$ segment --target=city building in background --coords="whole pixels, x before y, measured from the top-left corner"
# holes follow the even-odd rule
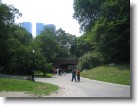
[[[32,34],[32,23],[28,22],[23,22],[22,25],[22,27],[26,29],[28,32]]]
[[[44,23],[36,23],[36,36],[37,36],[43,31],[44,27]]]
[[[33,26],[35,25],[30,22],[23,22],[21,26],[24,28],[35,37],[39,35],[44,29],[45,28],[51,28],[55,33],[56,29],[56,26],[53,24],[46,24],[46,25],[43,23],[36,23],[35,22],[36,26],[37,27]],[[32,32],[36,31],[35,32],[35,33]],[[34,27],[35,29],[32,28]]]

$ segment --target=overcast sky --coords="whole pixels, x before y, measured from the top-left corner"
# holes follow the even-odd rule
[[[33,35],[35,35],[35,24],[36,22],[40,22],[46,24],[52,24],[56,25],[56,29],[62,28],[64,30],[68,33],[79,36],[80,35],[82,35],[79,32],[79,27],[80,27],[77,21],[78,20],[73,19],[73,11],[74,13],[73,6],[73,1],[75,0],[2,0],[3,2],[4,3],[12,5],[18,9],[22,13],[22,17],[19,17],[21,18],[15,21],[18,22],[29,22],[33,23]]]

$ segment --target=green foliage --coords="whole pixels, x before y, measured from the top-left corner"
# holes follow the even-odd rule
[[[42,51],[38,50],[35,49],[34,63],[35,68],[36,72],[39,71],[44,73],[45,76],[47,71],[48,72],[47,70],[48,68],[47,64],[49,64],[46,57],[44,57],[44,55],[40,52]],[[32,60],[32,59],[31,58],[31,60]]]
[[[22,45],[27,46],[28,46],[30,41],[32,40],[32,36],[27,30],[22,27],[15,25],[17,26],[14,26],[15,31],[12,33],[12,36],[13,38],[18,40]]]
[[[18,9],[17,9],[12,6],[4,4],[1,2],[0,3],[0,67],[2,67],[6,65],[9,60],[8,55],[9,57],[9,52],[8,48],[9,50],[8,38],[11,37],[11,33],[14,29],[14,19],[20,17],[21,15],[21,13],[19,13]]]
[[[46,83],[39,82],[35,82],[24,80],[15,79],[1,78],[0,81],[1,86],[0,87],[0,91],[15,91],[24,92],[29,94],[33,94],[35,96],[49,95],[49,94],[58,90],[58,86]]]
[[[53,33],[53,30],[47,28],[35,39],[35,43],[40,43],[39,44],[39,47],[41,51],[41,53],[45,56],[43,57],[47,57],[48,61],[51,62],[52,62],[53,58],[54,60],[56,56],[57,56],[58,52],[55,52],[59,50],[59,48],[58,44],[56,40],[56,36],[54,31]],[[36,41],[37,39],[37,42]]]
[[[14,54],[11,58],[11,60],[6,68],[7,71],[4,72],[8,73],[21,74],[29,74],[29,71],[31,70],[26,70],[32,65],[32,61],[30,60],[32,60],[32,56],[30,52],[30,49],[24,46],[20,46],[20,47],[14,50],[13,54]]]
[[[77,38],[76,43],[76,56],[79,57],[80,57],[89,52],[94,50],[90,42],[89,43],[90,39],[89,41],[90,38],[89,37],[90,33],[85,33],[85,34]]]
[[[32,35],[25,29],[19,26],[14,23],[15,18],[19,18],[21,15],[21,13],[19,13],[19,10],[12,6],[4,4],[0,1],[0,50],[0,72],[6,73],[19,74],[29,74],[34,66],[35,68],[37,72],[38,70],[44,74],[45,76],[47,72],[52,72],[53,68],[52,69],[52,64],[53,60],[57,57],[68,57],[71,55],[75,55],[74,49],[73,49],[75,45],[75,36],[72,35],[67,33],[63,30],[62,29],[56,30],[54,28],[44,27],[44,29],[41,34],[34,39],[32,39]],[[35,50],[34,59],[34,65],[33,67],[33,55],[32,50],[34,49]],[[72,50],[71,48],[72,45]]]
[[[45,76],[47,72],[51,72],[52,68],[52,63],[55,58],[60,57],[60,58],[64,57],[81,57],[78,66],[82,69],[86,69],[90,68],[95,67],[103,62],[130,62],[130,4],[129,0],[125,1],[126,0],[74,0],[74,6],[73,4],[74,12],[73,17],[77,20],[81,26],[81,30],[85,32],[82,36],[77,38],[73,35],[67,33],[61,29],[56,30],[52,28],[45,27],[41,34],[34,39],[32,39],[32,35],[28,31],[14,23],[14,19],[20,17],[21,15],[18,10],[12,6],[7,6],[9,5],[3,4],[0,0],[0,60],[0,72],[2,68],[2,70],[9,73],[27,73],[31,71],[33,64],[32,58],[33,58],[32,50],[35,49],[35,66],[36,70],[43,72]]]
[[[81,25],[80,29],[83,31],[87,32],[91,30],[92,26],[93,26],[95,21],[99,18],[101,14],[101,10],[100,5],[104,3],[103,2],[106,0],[74,0],[74,4],[73,9],[74,7],[74,13],[73,17],[77,20],[78,20],[79,24]]]
[[[56,37],[59,47],[59,55],[56,57],[63,58],[64,58],[72,56],[76,54],[75,52],[76,48],[75,49],[76,45],[75,46],[76,42],[75,41],[76,37],[75,36],[67,33],[63,30],[61,28],[57,30],[56,33]]]
[[[44,27],[44,29],[41,34],[34,39],[32,39],[32,35],[25,29],[17,25],[15,25],[14,20],[20,16],[21,16],[21,13],[19,13],[18,9],[14,8],[13,6],[9,6],[5,4],[3,4],[0,0],[0,43],[0,72],[12,74],[31,74],[32,68],[35,67],[35,70],[38,71],[43,72],[44,76],[48,72],[52,72],[53,68],[52,67],[53,60],[57,57],[69,57],[70,55],[74,55],[74,52],[70,53],[70,52],[75,50],[70,48],[72,44],[73,49],[75,44],[74,45],[75,36],[72,35],[67,33],[63,30],[62,29],[56,30],[54,28]],[[32,50],[35,50],[34,59],[34,67],[33,64],[33,55]]]
[[[31,61],[32,56],[30,52],[32,51],[30,47],[28,45],[29,43],[32,39],[32,37],[30,33],[28,32],[23,28],[16,25],[12,27],[14,27],[14,29],[11,33],[11,36],[8,38],[7,43],[9,45],[8,48],[8,60],[9,60],[6,65],[5,70],[3,70],[5,74],[6,73],[22,74],[29,74],[29,68],[31,65],[32,64]]]
[[[99,27],[96,27],[96,31],[94,31],[94,36],[97,40],[96,41],[98,44],[98,50],[103,53],[104,56],[107,61],[112,62],[112,61],[119,62],[117,61],[124,62],[129,62],[130,60],[130,5],[129,1],[119,0],[107,0],[101,7],[103,11],[102,14],[104,15],[98,21],[100,22],[95,25]],[[102,31],[105,30],[105,32]],[[103,25],[102,23],[103,20]]]
[[[89,51],[93,52],[94,50],[100,52],[103,56],[105,61],[108,62],[129,62],[130,60],[130,1],[128,0],[127,1],[123,0],[74,0],[74,18],[78,21],[81,26],[82,30],[86,33],[78,39],[80,39],[80,42],[77,42],[77,44],[79,48],[81,54],[85,54],[86,50],[83,50],[86,49],[88,50]],[[91,48],[93,49],[88,49],[87,49],[87,48],[86,45]],[[83,48],[82,50],[81,47]]]
[[[112,62],[112,61],[119,62],[117,61],[124,62],[129,62],[130,60],[130,34],[128,29],[126,28],[130,25],[122,23],[124,24],[116,24],[109,27],[109,30],[105,30],[107,31],[101,36],[99,38],[98,50],[102,52],[106,60]],[[127,22],[128,24],[128,21]],[[119,29],[120,28],[122,29]]]
[[[124,64],[117,64],[114,66],[102,65],[104,66],[99,66],[95,68],[88,70],[84,72],[81,72],[81,76],[87,78],[95,80],[98,80],[108,82],[119,84],[130,85],[130,65],[126,63]]]
[[[88,53],[84,55],[81,57],[80,58],[78,64],[78,66],[77,67],[81,70],[93,68],[97,66],[102,64],[103,62],[103,58],[101,54],[97,52],[93,52],[95,53]]]

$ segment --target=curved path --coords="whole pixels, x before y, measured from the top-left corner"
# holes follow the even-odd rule
[[[94,80],[90,80],[85,78],[81,78],[81,82],[77,82],[71,81],[71,74],[67,74],[64,76],[55,76],[52,78],[35,78],[36,81],[38,81],[50,83],[57,85],[60,87],[59,91],[50,95],[49,97],[130,97],[130,87],[125,85],[115,84],[104,82]]]

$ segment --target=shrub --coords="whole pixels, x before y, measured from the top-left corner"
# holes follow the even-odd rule
[[[84,55],[81,57],[80,57],[77,67],[81,70],[93,68],[97,66],[102,64],[103,63],[103,59],[102,55],[98,52],[93,52],[95,53],[88,53]]]

